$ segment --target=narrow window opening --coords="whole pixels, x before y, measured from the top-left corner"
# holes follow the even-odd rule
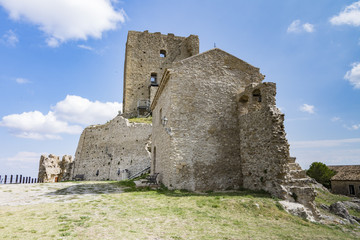
[[[354,185],[349,185],[349,194],[351,195],[355,195],[355,190]]]
[[[255,89],[253,92],[253,99],[254,101],[261,102],[262,101],[261,94],[261,93],[259,89]]]
[[[155,73],[151,73],[150,81],[152,86],[157,85],[157,74]]]
[[[159,124],[162,124],[162,107],[159,112]]]
[[[155,145],[153,152],[153,173],[156,173],[156,147]]]
[[[160,50],[160,56],[161,58],[165,58],[166,56],[166,50]]]
[[[100,175],[99,174],[99,170],[96,171],[96,176]]]

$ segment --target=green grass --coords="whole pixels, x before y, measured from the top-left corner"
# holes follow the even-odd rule
[[[71,202],[54,203],[19,206],[0,206],[0,239],[158,239],[314,239],[354,239],[358,237],[359,229],[342,228],[337,225],[325,225],[312,223],[288,214],[279,206],[278,201],[265,192],[256,192],[245,190],[240,191],[197,193],[181,190],[172,191],[163,187],[157,190],[144,189],[136,189],[132,181],[100,183],[110,185],[108,186],[127,188],[127,192],[104,194],[97,194],[95,198],[84,198]]]
[[[152,117],[148,117],[146,118],[131,118],[130,117],[129,122],[134,123],[144,123],[151,124],[152,122]]]
[[[347,201],[351,200],[351,198],[346,196],[333,194],[329,192],[325,191],[321,189],[317,189],[317,192],[318,194],[315,200],[317,206],[321,205],[319,204],[324,204],[330,206],[330,205],[339,201]]]

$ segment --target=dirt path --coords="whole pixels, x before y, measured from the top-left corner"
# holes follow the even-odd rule
[[[0,206],[10,206],[25,205],[58,202],[73,202],[79,199],[93,200],[101,194],[114,193],[121,193],[122,189],[115,184],[108,182],[66,182],[62,183],[52,183],[30,184],[4,184],[0,185]]]

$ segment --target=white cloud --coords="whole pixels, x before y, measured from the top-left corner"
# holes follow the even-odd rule
[[[334,117],[330,120],[333,122],[337,122],[341,120],[341,118],[339,117]]]
[[[38,111],[25,112],[21,114],[13,114],[4,116],[0,122],[0,126],[8,128],[11,133],[16,137],[42,140],[43,139],[61,139],[61,134],[80,134],[84,126],[95,124],[104,123],[117,115],[119,110],[122,108],[122,104],[115,102],[108,102],[104,103],[97,101],[93,102],[81,97],[77,96],[68,95],[64,100],[57,103],[46,115]]]
[[[315,31],[315,28],[313,24],[307,23],[302,24],[300,20],[298,19],[296,20],[294,20],[289,26],[287,30],[288,33],[297,33],[306,32],[311,33]]]
[[[291,146],[297,148],[313,148],[332,147],[338,147],[343,146],[349,144],[360,143],[360,138],[354,138],[350,139],[345,139],[329,140],[325,140],[305,141],[296,141],[291,143]]]
[[[23,162],[38,163],[41,155],[43,155],[40,153],[32,152],[22,151],[24,152],[19,152],[14,156],[5,158],[4,160],[11,162]]]
[[[304,30],[305,31],[310,33],[315,31],[314,26],[315,25],[308,23],[303,24],[302,26]]]
[[[92,47],[85,45],[77,45],[78,47],[86,50],[93,51],[94,49]]]
[[[15,47],[16,45],[19,41],[18,37],[17,36],[14,31],[10,30],[9,30],[2,36],[1,41],[2,43],[8,46]]]
[[[353,85],[355,89],[360,89],[360,62],[357,62],[352,64],[352,69],[347,72],[343,78],[349,81],[351,85]]]
[[[354,138],[352,139],[323,140],[311,141],[306,141],[290,142],[291,155],[296,157],[299,164],[304,168],[308,168],[312,162],[322,162],[329,165],[344,165],[359,164],[360,149],[359,146],[360,142],[360,138]]]
[[[19,84],[26,84],[31,82],[27,79],[23,78],[18,78],[14,80]]]
[[[355,26],[360,26],[360,1],[358,1],[348,6],[336,16],[332,17],[330,20],[331,24],[336,25],[345,25],[343,24]]]
[[[299,107],[300,111],[305,112],[312,114],[316,113],[315,112],[315,107],[313,105],[303,104],[303,105]]]
[[[355,124],[351,126],[351,130],[356,130],[360,129],[360,124]]]
[[[21,114],[14,114],[3,117],[1,123],[0,121],[0,126],[9,128],[12,134],[18,137],[24,138],[39,139],[60,139],[59,133],[78,134],[82,132],[82,127],[77,125],[70,126],[67,122],[63,121],[57,119],[53,112],[50,111],[45,115],[38,111],[34,111],[30,112],[25,112]]]
[[[119,23],[124,23],[127,16],[123,10],[116,10],[113,5],[117,3],[110,0],[50,0],[0,0],[0,4],[9,12],[10,18],[16,21],[24,21],[36,25],[39,29],[45,33],[47,37],[46,41],[49,47],[56,47],[69,40],[87,40],[88,36],[98,39],[102,37],[103,32],[116,29]]]
[[[122,108],[122,103],[114,102],[107,102],[105,103],[97,101],[93,102],[85,98],[78,96],[71,95],[67,95],[65,99],[57,103],[52,109],[56,115],[58,119],[60,119],[69,122],[85,125],[104,123],[109,120],[116,116]]]

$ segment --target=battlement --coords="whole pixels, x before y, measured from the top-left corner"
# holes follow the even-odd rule
[[[125,56],[124,79],[123,112],[126,117],[133,117],[139,115],[145,115],[147,111],[139,111],[137,104],[140,101],[151,101],[156,92],[164,71],[166,68],[170,68],[174,62],[190,57],[199,53],[199,39],[197,35],[192,35],[185,37],[176,36],[171,33],[164,35],[159,32],[151,33],[147,31],[142,32],[134,31],[129,31],[127,39]]]

